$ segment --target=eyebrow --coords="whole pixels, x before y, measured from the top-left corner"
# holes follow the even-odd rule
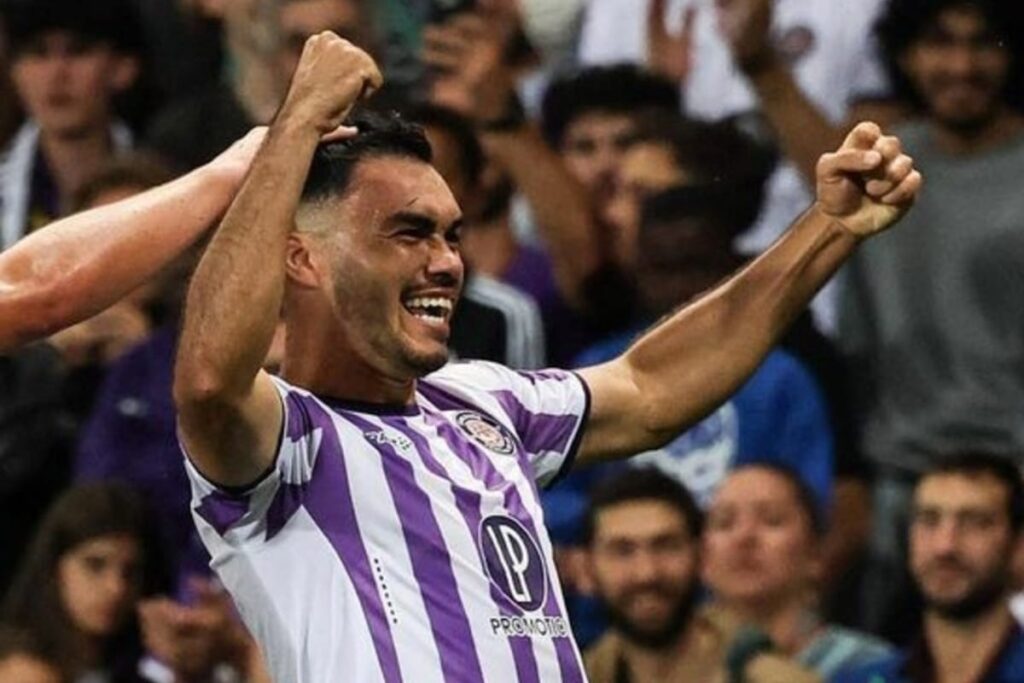
[[[436,220],[424,214],[411,211],[400,211],[392,215],[389,222],[393,224],[398,223],[408,224],[419,229],[433,231],[438,224]],[[463,223],[463,218],[461,215],[445,228],[445,232],[462,227]]]

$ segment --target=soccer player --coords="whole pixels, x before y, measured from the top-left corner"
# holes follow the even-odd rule
[[[127,200],[63,218],[35,232],[0,254],[0,354],[48,335],[102,311],[154,275],[206,232],[224,213],[236,193],[267,130],[258,127],[208,164],[178,179]]]
[[[572,465],[623,456],[660,445],[723,401],[754,370],[782,330],[863,238],[892,224],[910,207],[922,180],[896,141],[868,123],[855,128],[839,152],[822,157],[817,202],[773,248],[731,280],[655,327],[618,359],[576,374],[555,370],[518,373],[486,361],[446,364],[449,321],[464,275],[457,244],[461,211],[430,161],[430,150],[420,131],[396,119],[355,118],[358,132],[340,127],[356,100],[380,85],[380,75],[369,55],[332,34],[323,32],[308,41],[291,87],[247,178],[202,259],[190,287],[175,377],[175,397],[193,492],[193,515],[216,569],[264,652],[275,680],[295,682],[583,681],[582,664],[567,623],[536,490]],[[282,307],[288,329],[282,379],[271,378],[260,367]]]

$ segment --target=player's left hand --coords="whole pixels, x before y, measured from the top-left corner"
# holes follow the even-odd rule
[[[904,153],[897,137],[884,135],[877,124],[865,122],[857,125],[836,152],[823,155],[817,165],[817,208],[855,236],[866,237],[886,229],[899,220],[912,206],[922,186],[923,178],[915,168],[911,158]]]

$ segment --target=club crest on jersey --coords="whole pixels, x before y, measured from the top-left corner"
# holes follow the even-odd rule
[[[515,443],[510,433],[494,419],[479,413],[471,411],[464,411],[456,414],[456,421],[466,435],[482,446],[493,452],[504,455],[512,455],[515,451]]]
[[[491,581],[513,603],[526,612],[534,612],[545,604],[547,593],[547,571],[537,541],[517,519],[503,515],[490,515],[481,521],[479,529],[479,542],[482,549],[487,573]]]

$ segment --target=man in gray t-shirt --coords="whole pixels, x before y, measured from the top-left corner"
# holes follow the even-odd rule
[[[920,116],[898,130],[908,150],[930,179],[904,229],[866,245],[848,265],[846,296],[840,316],[840,339],[861,370],[851,374],[859,380],[864,409],[863,448],[879,470],[876,498],[875,563],[900,571],[905,518],[913,477],[956,450],[1024,453],[1024,312],[1018,293],[1024,290],[1024,196],[1020,185],[1024,172],[1024,118],[1011,100],[1024,91],[1014,79],[1024,36],[1020,23],[1001,3],[948,0],[892,0],[879,26],[880,36],[896,69],[894,81],[908,85],[908,97],[920,105]],[[891,574],[869,584],[872,605],[886,605],[884,588],[897,585]]]

